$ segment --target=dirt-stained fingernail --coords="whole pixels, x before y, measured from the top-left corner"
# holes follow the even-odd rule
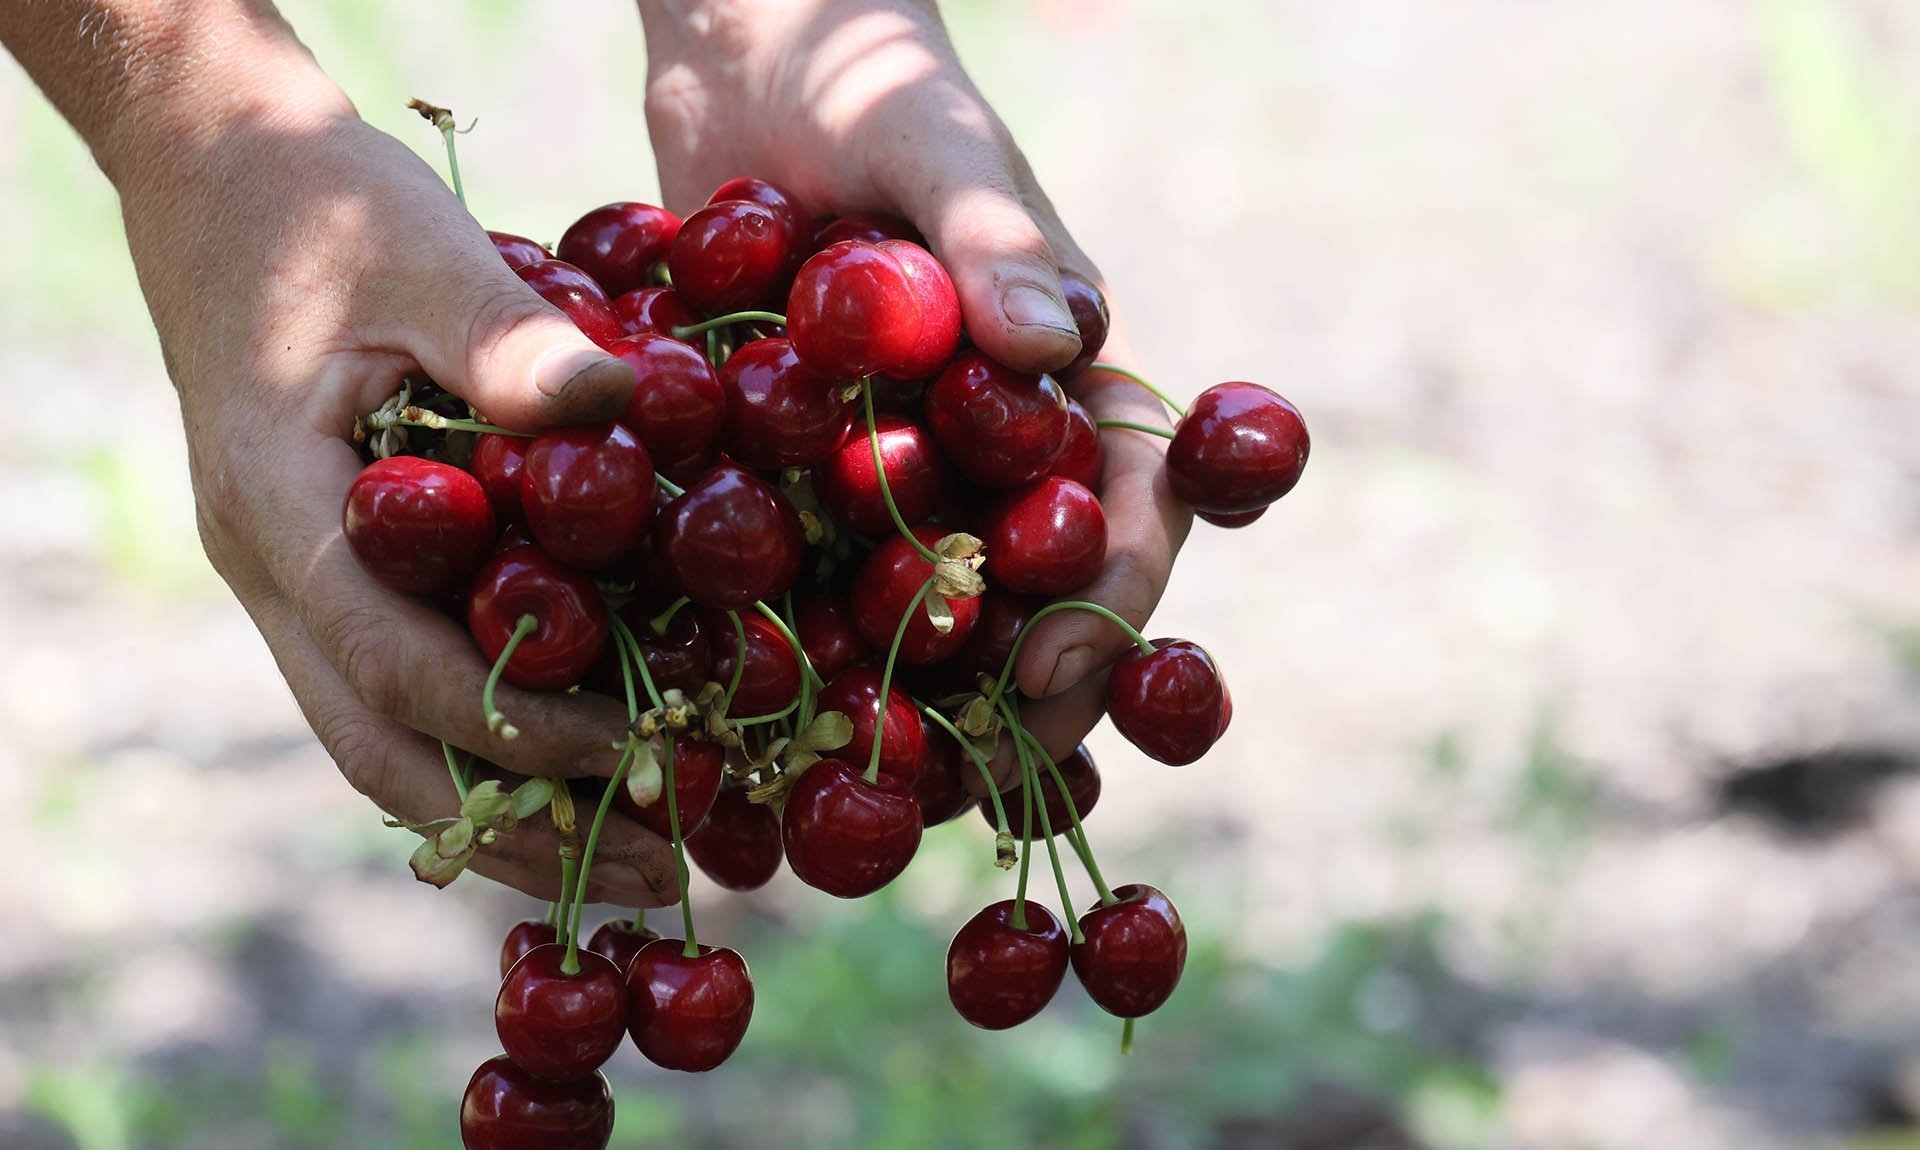
[[[1098,657],[1092,648],[1082,643],[1064,649],[1057,658],[1052,671],[1041,693],[1041,697],[1048,697],[1059,694],[1075,686],[1098,666]]]
[[[1015,283],[1003,292],[1001,300],[1003,314],[1011,326],[1022,328],[1038,328],[1071,336],[1078,340],[1078,329],[1064,301],[1036,285],[1028,283]]]

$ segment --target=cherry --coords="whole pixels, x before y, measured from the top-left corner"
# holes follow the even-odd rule
[[[799,520],[791,505],[776,489],[743,469],[719,466],[688,488],[662,511],[653,533],[654,545],[674,583],[701,605],[736,610],[759,600],[776,598],[793,584],[801,569],[803,542]]]
[[[1249,382],[1227,382],[1210,387],[1195,398],[1176,429],[1166,456],[1167,473],[1174,495],[1200,510],[1217,514],[1236,514],[1254,511],[1280,499],[1295,486],[1308,459],[1311,440],[1297,407],[1270,390]]]
[[[982,596],[979,618],[967,641],[949,663],[962,680],[960,689],[972,689],[974,678],[983,675],[998,678],[1022,631],[1043,603],[1038,600],[1012,594],[997,586],[990,585]]]
[[[843,241],[817,252],[801,266],[790,289],[785,313],[795,352],[812,371],[832,381],[843,382],[894,369],[919,353],[923,318],[917,289],[897,255],[878,246],[858,241]]]
[[[816,252],[840,242],[852,240],[876,244],[889,239],[903,240],[925,246],[924,238],[909,222],[891,215],[855,213],[822,222],[814,233],[812,246]]]
[[[682,834],[692,834],[705,821],[718,795],[725,772],[724,751],[716,744],[696,741],[682,734],[673,739],[674,792]],[[672,838],[669,804],[664,793],[644,807],[635,802],[623,781],[614,796],[614,804],[623,813],[664,838]]]
[[[518,519],[522,515],[521,478],[527,448],[532,441],[527,437],[501,434],[482,434],[476,440],[469,463],[469,469],[485,490],[496,517],[499,521],[508,522]]]
[[[898,776],[883,774],[873,783],[840,759],[822,759],[807,767],[790,790],[782,817],[782,838],[790,868],[804,883],[841,898],[860,898],[881,889],[907,867],[918,847],[922,829],[921,815],[909,784]]]
[[[1071,965],[1089,996],[1102,1010],[1127,1019],[1149,1014],[1165,1003],[1179,983],[1187,955],[1186,933],[1177,910],[1161,891],[1143,883],[1114,888],[1115,903],[1095,906],[1078,920],[1083,941],[1070,945]]]
[[[788,268],[797,267],[808,253],[813,230],[809,215],[796,196],[781,186],[754,177],[741,177],[724,182],[710,197],[707,203],[714,204],[729,200],[743,200],[759,204],[772,212],[781,222],[786,234]]]
[[[678,689],[693,696],[709,681],[712,658],[712,637],[697,611],[684,608],[673,613],[662,633],[654,633],[652,621],[668,604],[655,600],[634,600],[616,612],[637,640],[649,675],[658,690]],[[603,660],[604,669],[596,684],[612,693],[624,695],[624,682],[616,661]],[[644,693],[636,674],[635,691]]]
[[[495,519],[485,490],[474,476],[450,465],[412,456],[397,456],[374,461],[356,476],[349,488],[343,510],[343,532],[360,563],[381,583],[404,592],[431,596],[456,589],[484,559],[494,543]]]
[[[1107,530],[1102,506],[1090,490],[1073,480],[1052,476],[1000,498],[989,510],[984,533],[987,578],[1015,592],[1043,596],[1061,595],[1088,585],[1098,576],[1106,556]]]
[[[826,512],[842,527],[867,536],[880,536],[895,529],[880,487],[870,439],[863,426],[857,426],[841,445],[817,464],[812,471],[814,490]],[[948,468],[929,431],[919,424],[896,415],[878,415],[874,421],[889,490],[903,519],[909,523],[922,522],[939,505],[948,482]]]
[[[500,972],[503,979],[520,957],[541,945],[557,942],[557,930],[553,924],[542,920],[524,920],[515,924],[506,935],[500,954]]]
[[[899,647],[899,658],[910,664],[936,663],[954,654],[966,641],[979,616],[979,598],[949,600],[953,626],[944,634],[934,627],[923,600],[917,604],[912,601],[934,568],[905,537],[895,534],[884,539],[865,560],[855,578],[851,596],[856,624],[869,643],[879,650],[889,650],[902,617],[912,610]],[[913,528],[916,539],[931,549],[946,533],[926,524]]]
[[[513,269],[522,279],[548,302],[565,314],[584,335],[603,348],[626,334],[620,319],[613,311],[606,293],[593,278],[579,268],[558,259],[546,259]]]
[[[651,457],[634,432],[618,422],[551,429],[535,437],[527,450],[522,471],[522,503],[532,536],[549,555],[568,565],[590,570],[603,567],[635,548],[654,515],[655,481]]]
[[[870,660],[875,654],[854,623],[852,606],[845,597],[834,595],[809,595],[797,598],[793,604],[794,630],[814,670],[823,680],[830,681],[850,666]]]
[[[1072,810],[1083,822],[1097,804],[1102,788],[1101,776],[1087,748],[1082,743],[1055,764],[1067,784],[1067,797],[1072,799]],[[1033,825],[1036,838],[1049,826],[1057,837],[1073,828],[1068,806],[1050,772],[1042,769],[1039,795],[1045,808],[1046,824],[1042,824],[1040,814],[1036,810]],[[1025,786],[1023,782],[1001,795],[1011,828],[1017,835],[1023,817]],[[990,805],[981,806],[990,826],[998,827]]]
[[[1081,351],[1059,374],[1062,378],[1071,378],[1084,370],[1096,360],[1108,337],[1110,326],[1110,314],[1104,295],[1096,285],[1077,272],[1062,270],[1059,277],[1062,290],[1080,337]]]
[[[948,458],[974,481],[993,487],[1019,486],[1044,477],[1063,447],[1067,431],[1066,399],[1051,377],[1016,372],[976,352],[963,352],[930,384],[925,397],[925,418]]]
[[[538,1077],[567,1082],[592,1074],[617,1050],[624,1034],[627,1011],[626,992],[621,970],[609,958],[589,950],[576,953],[579,971],[570,975],[563,970],[569,948],[554,942],[534,948],[521,958],[504,979],[495,1002],[496,1030],[508,1059]]]
[[[1068,427],[1061,452],[1052,465],[1050,474],[1073,480],[1092,490],[1098,490],[1102,476],[1102,453],[1097,425],[1086,408],[1070,397],[1067,402],[1068,414]]]
[[[680,217],[663,208],[637,202],[618,202],[593,209],[571,225],[562,236],[557,247],[558,258],[575,265],[594,278],[610,297],[646,286],[653,266],[663,260],[681,227]]]
[[[489,231],[488,235],[496,250],[509,267],[516,270],[529,264],[552,258],[552,254],[544,246],[528,238],[508,233]]]
[[[990,1030],[1008,1029],[1036,1016],[1058,992],[1068,968],[1068,936],[1059,920],[1044,907],[1030,900],[1024,903],[1025,929],[1013,925],[1014,899],[992,903],[969,919],[954,936],[947,953],[946,973],[949,998],[960,1015],[974,1026]]]
[[[598,1072],[573,1081],[553,1082],[538,1078],[502,1054],[489,1059],[476,1070],[462,1097],[460,1124],[465,1150],[527,1150],[530,1146],[548,1150],[604,1150],[611,1138],[614,1124],[614,1103],[608,1083]]]
[[[587,949],[608,959],[623,975],[640,949],[648,943],[662,937],[650,927],[636,925],[632,918],[621,918],[607,921],[597,928],[587,944]],[[622,985],[624,999],[624,977]]]
[[[704,206],[686,219],[669,252],[668,265],[675,291],[695,309],[716,315],[748,309],[770,300],[789,267],[788,232],[780,216],[762,205],[744,200],[729,200]]]
[[[523,522],[515,521],[507,524],[496,541],[493,550],[495,554],[516,548],[537,546]],[[464,610],[465,598],[458,598],[456,605]]]
[[[670,336],[674,329],[694,325],[700,318],[670,286],[640,288],[623,294],[612,300],[612,306],[630,335],[651,334]]]
[[[919,335],[911,353],[887,370],[887,374],[905,380],[927,379],[944,367],[957,350],[962,335],[962,320],[956,290],[946,270],[923,246],[905,239],[886,239],[874,246],[894,256],[904,270],[921,315]]]
[[[637,381],[621,421],[639,437],[653,459],[662,464],[710,460],[726,419],[726,396],[707,357],[691,346],[664,335],[642,334],[615,341],[607,350],[634,368]]]
[[[1159,639],[1151,641],[1156,650],[1149,656],[1135,647],[1114,662],[1107,692],[1107,708],[1117,730],[1140,750],[1161,762],[1178,766],[1196,761],[1217,741],[1229,716],[1224,679],[1209,652],[1188,640]]]
[[[606,646],[609,630],[605,609],[598,589],[589,576],[562,566],[537,547],[519,547],[492,555],[474,577],[468,597],[467,614],[468,628],[489,664],[498,659],[523,616],[531,616],[538,625],[523,638],[504,668],[503,677],[517,687],[548,690],[574,685],[592,668]]]
[[[725,397],[724,449],[738,462],[749,467],[768,469],[811,466],[832,453],[847,436],[855,407],[843,384],[816,374],[803,365],[787,339],[771,338],[748,342],[727,359],[718,378]]]
[[[798,698],[803,680],[800,663],[785,635],[770,621],[752,610],[740,613],[742,628],[736,632],[731,617],[719,612],[708,612],[704,625],[709,636],[710,664],[707,678],[724,686],[732,684],[739,658],[740,636],[743,631],[746,641],[746,664],[728,712],[733,718],[748,718],[780,711]]]
[[[745,960],[730,948],[700,945],[695,956],[687,956],[681,940],[661,939],[644,946],[628,970],[629,1030],[637,1047],[651,1062],[666,1068],[694,1072],[711,1070],[725,1061],[739,1045],[750,1023],[754,1000],[753,986]]]
[[[784,856],[779,815],[771,805],[749,801],[746,786],[723,787],[699,832],[687,838],[686,845],[695,863],[720,886],[736,891],[751,891],[765,885],[778,871]]]
[[[836,711],[846,715],[852,725],[851,741],[834,752],[850,763],[862,765],[868,762],[872,751],[880,705],[881,673],[865,668],[849,668],[831,679],[820,693],[816,712]],[[880,774],[898,776],[910,784],[914,783],[920,770],[926,741],[924,725],[912,698],[896,684],[888,687],[879,763]]]
[[[1246,527],[1261,518],[1269,508],[1264,506],[1247,512],[1233,513],[1217,513],[1206,511],[1196,511],[1197,517],[1215,526],[1227,529],[1236,529]]]
[[[964,773],[974,767],[957,741],[942,732],[929,732],[914,789],[915,796],[921,810],[923,827],[937,826],[960,816],[975,801],[965,788]]]

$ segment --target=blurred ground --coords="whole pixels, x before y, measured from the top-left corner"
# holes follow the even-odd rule
[[[993,881],[973,820],[939,834],[894,897],[852,908],[790,885],[730,904],[700,886],[716,935],[748,952],[763,999],[741,1060],[696,1082],[616,1058],[625,1145],[960,1145],[1631,1148],[1920,1147],[1920,536],[1920,9],[1891,0],[1235,3],[1000,0],[946,5],[967,58],[1110,283],[1144,360],[1178,392],[1253,377],[1295,398],[1314,428],[1315,458],[1302,487],[1252,531],[1196,533],[1154,629],[1206,641],[1232,676],[1240,722],[1206,763],[1180,772],[1141,762],[1105,730],[1094,745],[1110,781],[1093,833],[1111,874],[1152,879],[1179,900],[1197,939],[1187,983],[1129,1061],[1077,993],[1021,1032],[979,1036],[950,1015],[939,991],[943,940]],[[452,1096],[489,1047],[494,947],[522,904],[471,879],[440,895],[410,881],[406,837],[383,829],[315,747],[257,637],[197,553],[177,422],[102,180],[14,68],[0,70],[1,368],[11,406],[0,477],[0,1147],[449,1146]],[[586,206],[654,192],[643,138],[638,23],[618,0],[399,4],[283,5],[368,116],[430,155],[437,141],[401,108],[416,93],[481,118],[462,165],[486,223],[550,238]]]

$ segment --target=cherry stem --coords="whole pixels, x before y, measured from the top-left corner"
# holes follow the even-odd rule
[[[1025,906],[1030,866],[1034,826],[1034,788],[1023,784],[1023,825],[1020,867],[1014,908],[1009,923],[1016,930],[1025,932],[1028,928]]]
[[[663,635],[677,613],[690,602],[690,597],[682,596],[677,599],[667,608],[649,620],[649,627],[655,635]]]
[[[1041,620],[1054,613],[1070,609],[1086,610],[1106,619],[1121,629],[1144,654],[1151,655],[1157,650],[1142,634],[1139,630],[1108,608],[1088,601],[1069,600],[1052,603],[1035,612],[1016,638],[990,697],[990,703],[996,702],[1004,695],[1024,642]]]
[[[419,99],[413,99],[408,106],[430,122],[442,134],[448,158],[452,189],[463,208],[468,207],[459,168],[455,142],[456,126],[451,110],[432,105]]]
[[[458,796],[464,804],[470,790],[470,786],[461,767],[456,760],[452,746],[442,739],[441,744],[444,756],[451,775],[452,781]]]
[[[656,472],[655,477],[657,485],[666,490],[670,496],[677,497],[684,494],[684,488]]]
[[[863,405],[869,443],[876,474],[876,479],[889,514],[899,534],[912,544],[922,557],[937,567],[943,558],[919,540],[906,523],[894,500],[884,466],[873,401],[871,380],[867,379],[861,385]]]
[[[665,751],[663,767],[665,792],[667,800],[672,841],[676,856],[678,882],[680,890],[683,922],[684,944],[683,955],[688,958],[697,958],[699,952],[690,897],[690,875],[677,805],[677,789],[675,781],[674,752],[675,740],[669,736],[665,741]]]
[[[756,610],[777,628],[789,644],[801,666],[805,677],[818,687],[824,688],[825,683],[813,666],[801,642],[792,626],[770,607],[763,602],[756,601],[753,605]]]
[[[1176,433],[1173,429],[1141,423],[1121,420],[1097,420],[1094,425],[1101,429],[1127,429],[1152,435],[1171,440]]]
[[[724,362],[720,352],[719,334],[717,330],[708,330],[705,334],[705,340],[707,347],[707,357],[711,365],[718,371]]]
[[[1112,905],[1118,901],[1106,884],[1096,863],[1080,817],[1065,780],[1055,761],[1034,736],[1022,727],[1016,726],[1019,739],[1032,750],[1046,766],[1066,808],[1070,824],[1068,831],[1070,844],[1074,847],[1105,905]]]
[[[905,609],[897,626],[885,661],[877,699],[872,744],[864,779],[870,784],[877,783],[892,681],[899,651],[906,629],[936,581],[937,576],[928,576]]]
[[[616,635],[614,641],[617,658],[621,673],[630,726],[638,721],[639,713],[633,673],[633,655],[625,640]]]
[[[1097,362],[1090,365],[1090,369],[1116,375],[1131,381],[1147,390],[1159,399],[1177,415],[1184,417],[1185,411],[1183,407],[1157,386],[1133,371],[1108,363]]]
[[[1041,828],[1062,901],[1063,912],[1070,924],[1070,941],[1077,944],[1084,940],[1076,918],[1073,914],[1073,903],[1045,804],[1038,795],[1039,779],[1028,744],[1032,740],[1020,722],[1018,710],[1003,699],[998,706],[1015,738],[1015,751],[1021,767],[1027,804],[1038,806]]]
[[[947,718],[929,706],[922,704],[921,709],[922,713],[951,735],[974,762],[986,784],[988,797],[995,812],[998,834],[1010,834],[1008,820],[1000,792],[983,755],[964,734],[957,729]]]
[[[539,622],[531,613],[519,616],[513,632],[491,668],[483,689],[483,711],[489,731],[506,741],[516,738],[520,732],[495,705],[496,688],[506,666],[523,639],[539,627]]]
[[[561,874],[559,912],[556,923],[557,941],[568,944],[571,952],[570,921],[568,901],[573,887],[579,861],[563,853],[561,857]],[[577,963],[574,971],[568,973],[577,973]]]
[[[1130,1055],[1132,1051],[1136,1019],[1129,1018],[1124,1021],[1120,1048],[1122,1055]]]
[[[743,622],[737,611],[730,609],[727,613],[736,633],[737,647],[736,667],[732,676],[724,697],[724,706],[730,710],[732,701],[744,676],[744,670],[747,659],[747,643]]]
[[[734,727],[746,727],[775,722],[792,714],[798,709],[801,703],[801,698],[797,695],[794,700],[778,711],[771,713],[739,719],[729,719]]]
[[[644,906],[636,908],[633,921],[634,923],[634,930],[636,934],[643,934],[646,928],[645,922],[646,910]]]
[[[637,669],[649,700],[654,708],[664,709],[665,704],[653,681],[637,639],[618,615],[609,613],[608,619],[616,637],[616,642],[624,644],[630,653],[633,664]]]
[[[556,929],[556,938],[558,933],[557,921],[561,907],[561,901],[550,901],[543,920],[549,925],[554,925]]]
[[[616,790],[624,785],[625,778],[634,757],[634,743],[630,739],[625,751],[602,795],[594,816],[580,860],[570,917],[568,953],[562,967],[563,972],[570,974],[578,972],[577,950],[579,941],[580,920],[588,887],[590,871],[595,855],[602,828],[613,801]],[[563,786],[567,784],[563,781],[556,784]]]
[[[673,339],[684,340],[690,336],[708,333],[735,323],[754,322],[770,323],[785,327],[787,322],[787,316],[767,311],[751,310],[719,316],[689,325],[677,326],[671,329]]]
[[[788,639],[803,670],[797,721],[802,730],[812,719],[817,699],[817,691],[825,687],[797,635],[791,589],[783,594],[781,612],[763,611]]]

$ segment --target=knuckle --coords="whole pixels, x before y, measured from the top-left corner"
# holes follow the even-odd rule
[[[489,275],[464,293],[458,304],[468,320],[464,337],[471,383],[485,381],[502,348],[520,325],[549,311],[556,311],[516,277],[505,278]]]

